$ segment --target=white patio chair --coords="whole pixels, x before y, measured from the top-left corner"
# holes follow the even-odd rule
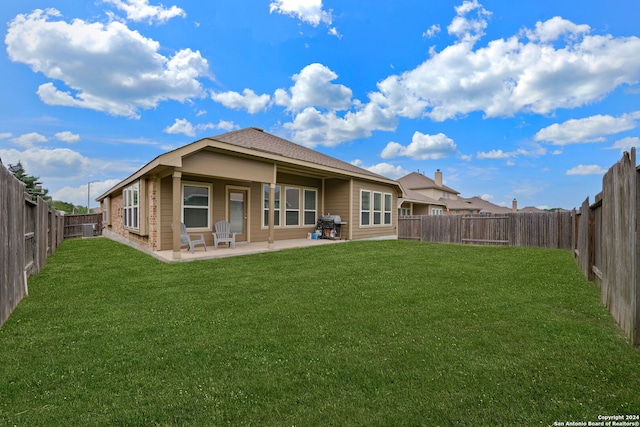
[[[180,235],[181,243],[180,247],[187,246],[191,253],[195,253],[195,245],[200,244],[204,245],[204,249],[206,252],[206,246],[205,241],[204,234],[200,233],[191,235],[188,234],[186,226],[184,223],[180,223],[180,229],[181,237]],[[173,230],[173,223],[171,226]]]
[[[230,248],[235,248],[235,239],[236,233],[233,233],[230,231],[231,225],[229,222],[223,220],[219,221],[215,224],[215,232],[213,233],[214,241],[214,249],[217,249],[219,243],[229,243]]]

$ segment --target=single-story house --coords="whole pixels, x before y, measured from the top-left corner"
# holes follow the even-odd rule
[[[214,224],[221,219],[230,222],[238,242],[267,242],[271,244],[276,240],[302,239],[315,230],[319,219],[325,215],[339,216],[342,223],[340,238],[351,240],[387,238],[397,238],[397,203],[402,194],[401,186],[395,181],[265,132],[257,128],[248,128],[200,140],[159,156],[97,198],[103,211],[104,234],[124,239],[153,251],[172,250],[174,259],[181,259],[180,236],[180,222],[185,223],[188,232],[204,233],[207,246],[213,245]]]

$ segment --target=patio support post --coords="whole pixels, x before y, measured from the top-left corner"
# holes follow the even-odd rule
[[[173,208],[172,215],[172,222],[173,226],[172,235],[172,239],[173,259],[181,259],[180,242],[181,205],[182,207],[181,196],[181,181],[182,173],[178,171],[174,171],[172,177],[173,178],[172,185],[172,204]]]
[[[275,191],[276,183],[270,183],[269,190],[269,211],[268,216],[269,226],[268,249],[273,249],[275,230],[274,231],[275,213]]]

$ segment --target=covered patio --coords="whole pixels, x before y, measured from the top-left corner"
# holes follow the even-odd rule
[[[207,246],[206,252],[201,245],[196,246],[194,254],[189,252],[187,248],[182,248],[180,255],[180,259],[174,259],[173,254],[173,250],[165,250],[152,252],[154,256],[164,262],[179,262],[200,260],[229,257],[269,252],[290,249],[310,247],[328,244],[344,243],[348,240],[340,240],[320,239],[316,240],[310,239],[294,239],[290,240],[280,240],[272,243],[264,242],[246,243],[248,242],[236,242],[234,249],[222,244],[217,250],[211,246]]]

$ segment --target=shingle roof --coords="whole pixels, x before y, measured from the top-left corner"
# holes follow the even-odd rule
[[[241,147],[270,154],[274,154],[297,160],[342,170],[347,172],[370,176],[377,179],[390,180],[390,179],[351,164],[332,157],[287,140],[265,132],[257,128],[247,128],[230,132],[221,135],[208,138],[214,140]]]
[[[436,184],[434,180],[416,172],[413,172],[397,180],[407,189],[413,190],[418,189],[432,189],[432,188],[444,190],[451,193],[455,194],[459,194],[459,192],[449,187],[444,185],[440,186]]]
[[[512,212],[512,209],[507,207],[497,205],[487,201],[477,196],[472,197],[465,200],[468,200],[481,209],[481,211],[489,213],[508,213]]]

